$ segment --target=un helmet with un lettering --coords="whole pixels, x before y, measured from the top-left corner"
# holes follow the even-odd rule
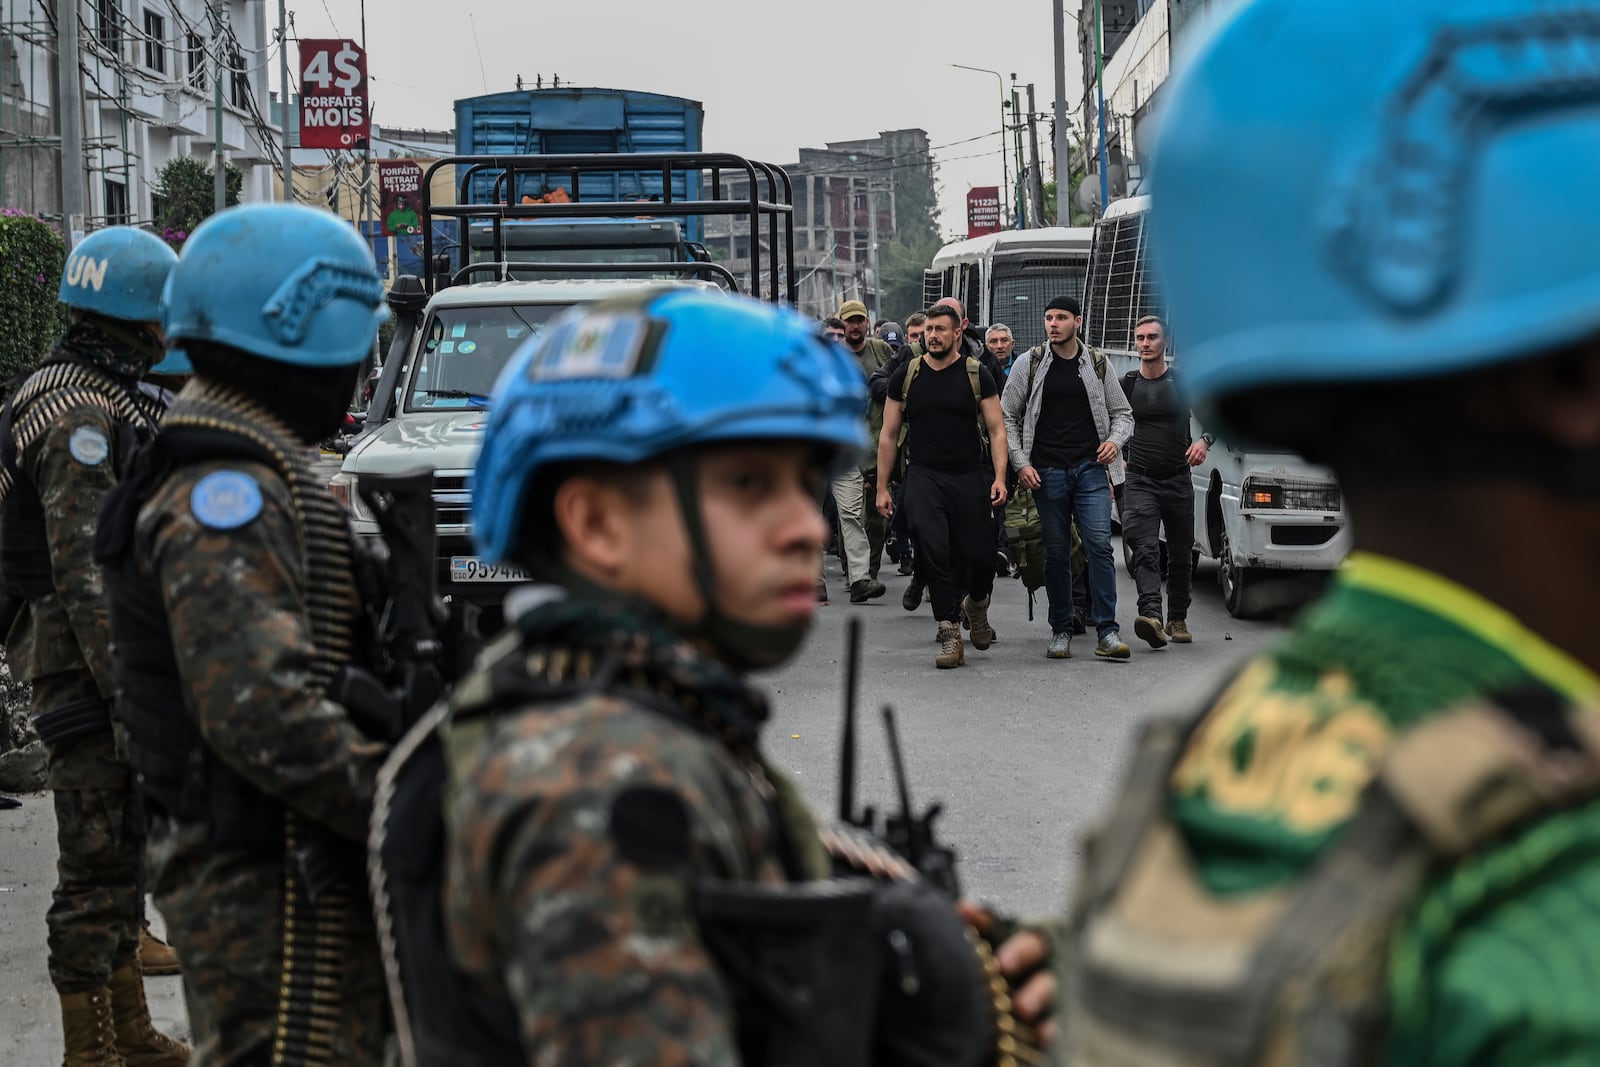
[[[114,226],[97,231],[81,240],[65,261],[57,299],[64,305],[108,318],[139,323],[152,323],[160,320],[162,291],[179,257],[165,242],[148,232],[127,226]]]
[[[516,550],[529,483],[553,464],[587,461],[635,464],[693,445],[725,441],[777,439],[812,441],[852,458],[868,445],[863,416],[868,397],[862,375],[849,353],[817,336],[814,324],[792,311],[747,298],[684,288],[651,288],[640,293],[581,306],[559,318],[513,356],[495,387],[488,424],[473,478],[472,527],[480,555],[492,564],[507,560]]]
[[[1464,372],[1534,355],[1600,332],[1600,217],[1590,176],[1600,172],[1600,3],[1515,0],[1349,0],[1343,3],[1255,0],[1228,16],[1167,89],[1152,167],[1154,252],[1182,346],[1184,384],[1202,413],[1234,393],[1272,386],[1360,383]]]
[[[259,204],[231,208],[208,218],[189,237],[167,284],[162,319],[168,344],[175,347],[198,341],[227,346],[267,359],[303,367],[339,367],[359,363],[373,348],[377,330],[386,317],[384,293],[371,250],[350,225],[327,211],[289,204]]]

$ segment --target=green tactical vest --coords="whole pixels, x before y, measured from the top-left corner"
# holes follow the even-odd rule
[[[1063,959],[1063,1063],[1067,1067],[1356,1067],[1381,1062],[1388,1014],[1387,949],[1428,877],[1549,814],[1600,797],[1600,707],[1570,708],[1565,718],[1578,742],[1577,751],[1549,749],[1504,707],[1473,703],[1425,720],[1397,736],[1349,824],[1302,879],[1259,893],[1219,897],[1206,890],[1178,830],[1167,814],[1169,781],[1198,721],[1158,720],[1146,728],[1111,817],[1088,836],[1084,870],[1058,957]]]

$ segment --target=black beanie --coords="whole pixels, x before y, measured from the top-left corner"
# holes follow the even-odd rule
[[[1046,306],[1046,311],[1054,310],[1067,312],[1075,317],[1081,317],[1082,313],[1080,302],[1073,297],[1064,295],[1051,299]]]

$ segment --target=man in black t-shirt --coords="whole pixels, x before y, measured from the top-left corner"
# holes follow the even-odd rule
[[[1166,363],[1167,341],[1165,323],[1158,316],[1146,316],[1135,325],[1135,342],[1141,366],[1123,377],[1123,389],[1132,407],[1136,427],[1128,448],[1122,536],[1130,549],[1138,596],[1137,635],[1154,648],[1193,641],[1185,620],[1190,601],[1192,573],[1191,551],[1194,535],[1194,492],[1188,471],[1205,460],[1211,439],[1207,434],[1191,443],[1189,407],[1181,400],[1173,373]],[[1160,528],[1165,527],[1168,549],[1168,614],[1163,625],[1159,542]]]
[[[908,468],[901,497],[916,546],[916,575],[930,588],[941,648],[935,661],[938,668],[954,668],[965,662],[960,617],[965,611],[975,648],[987,649],[995,636],[987,616],[994,579],[991,508],[1006,499],[1007,439],[994,376],[964,354],[960,342],[961,316],[957,310],[941,303],[928,310],[923,352],[897,370],[889,380],[878,447],[877,506],[886,518],[895,511],[888,484],[903,423],[907,428]],[[990,440],[985,456],[980,420]]]

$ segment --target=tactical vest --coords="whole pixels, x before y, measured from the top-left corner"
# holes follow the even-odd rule
[[[133,553],[139,511],[175,470],[201,462],[234,459],[258,462],[276,471],[290,489],[301,549],[307,561],[307,611],[317,653],[311,668],[311,686],[324,692],[352,652],[357,600],[352,574],[352,548],[347,516],[312,474],[308,453],[276,419],[236,395],[213,386],[193,386],[172,408],[155,440],[137,456],[133,469],[109,498],[94,548],[106,571],[112,640],[119,681],[119,710],[128,733],[128,759],[151,809],[181,822],[205,822],[215,846],[279,853],[283,846],[283,805],[261,793],[212,755],[186,707],[161,590],[141,569]]]
[[[1495,704],[1466,705],[1423,721],[1397,736],[1349,824],[1299,881],[1268,891],[1223,899],[1207,891],[1167,810],[1169,781],[1197,722],[1158,721],[1144,731],[1122,792],[1109,818],[1087,841],[1086,864],[1067,932],[1063,1063],[1071,1067],[1218,1067],[1259,1063],[1273,1067],[1356,1067],[1381,1061],[1387,1026],[1386,948],[1430,875],[1556,811],[1600,798],[1600,706],[1552,710],[1553,695],[1542,690],[1498,696]]]
[[[371,889],[403,1064],[469,1066],[525,1062],[515,1007],[455,967],[440,909],[446,863],[443,803],[454,765],[480,749],[495,716],[538,706],[560,707],[593,692],[613,693],[716,740],[720,726],[687,710],[693,703],[670,683],[616,669],[618,664],[595,651],[548,648],[528,652],[513,628],[485,651],[480,672],[460,690],[453,713],[443,702],[418,723],[391,755],[379,777],[370,865]],[[780,856],[793,882],[780,886],[705,881],[695,884],[696,916],[708,950],[730,978],[741,1061],[756,1067],[865,1067],[869,1058],[878,969],[860,965],[861,949],[871,936],[875,889],[863,879],[803,879],[781,800],[773,806]],[[729,966],[724,953],[748,953],[750,945],[760,945],[762,966]],[[448,717],[452,725],[448,746],[439,729]]]
[[[107,414],[132,438],[116,442],[124,456],[130,447],[150,440],[165,408],[158,399],[148,397],[103,371],[76,361],[49,361],[23,380],[0,413],[0,590],[17,603],[41,598],[55,593],[44,515],[36,486],[20,465],[28,450],[72,411],[87,407]]]

